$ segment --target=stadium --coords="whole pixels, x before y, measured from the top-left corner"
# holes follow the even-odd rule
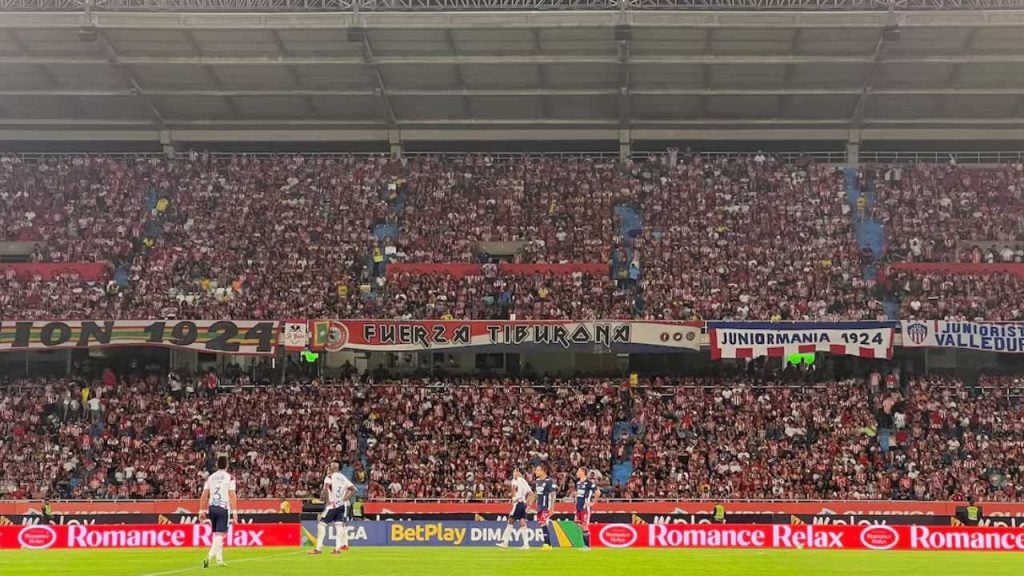
[[[0,0],[0,573],[135,576],[213,573],[298,576],[345,570],[366,575],[660,574],[1017,574],[1024,543],[1024,1],[1005,0]]]

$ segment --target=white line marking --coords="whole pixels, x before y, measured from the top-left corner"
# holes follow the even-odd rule
[[[227,565],[229,566],[243,562],[263,560],[300,554],[303,552],[301,551],[277,554],[265,555],[234,560]],[[160,572],[147,573],[139,576],[162,576],[183,573],[199,569],[201,569],[201,566],[192,566],[187,568]]]

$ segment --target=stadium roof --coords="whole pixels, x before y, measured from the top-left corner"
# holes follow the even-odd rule
[[[974,1],[938,0],[748,0],[688,2],[665,0],[488,1],[455,0],[93,0],[84,12],[82,0],[0,0],[0,140],[72,139],[165,141],[258,140],[522,140],[849,139],[1024,139],[1024,10],[973,9],[1024,6],[1024,0]]]

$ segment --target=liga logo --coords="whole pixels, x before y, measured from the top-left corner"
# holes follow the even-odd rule
[[[636,542],[638,538],[637,530],[633,525],[619,524],[610,524],[602,527],[598,535],[601,542],[604,546],[611,548],[625,548],[630,546]]]
[[[927,325],[923,323],[915,323],[909,325],[906,330],[907,335],[911,341],[918,345],[922,344],[928,337],[929,333],[929,329]]]
[[[45,525],[36,525],[23,528],[18,535],[18,543],[22,549],[44,549],[52,547],[57,542],[57,533],[51,526]]]

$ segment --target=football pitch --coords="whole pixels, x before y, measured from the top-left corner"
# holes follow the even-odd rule
[[[800,575],[872,575],[927,576],[950,575],[1019,575],[1024,564],[1024,553],[763,550],[594,550],[586,552],[575,549],[532,550],[528,551],[469,548],[356,548],[340,556],[308,556],[305,548],[228,549],[225,554],[228,567],[201,568],[204,549],[57,551],[0,551],[0,575],[131,576],[166,576],[181,575],[268,576],[272,575],[319,576],[326,574],[456,576],[612,576],[681,575],[685,576]]]

